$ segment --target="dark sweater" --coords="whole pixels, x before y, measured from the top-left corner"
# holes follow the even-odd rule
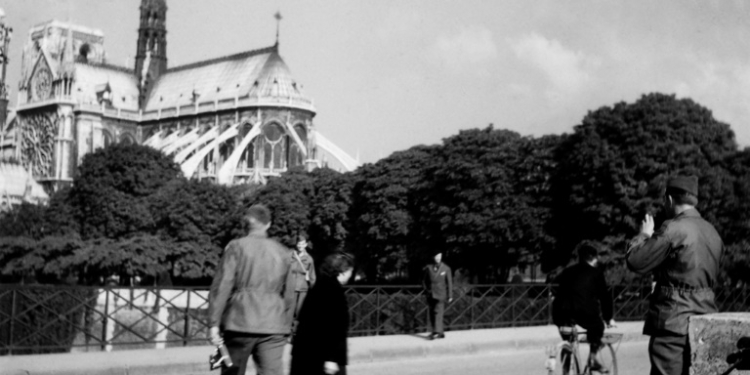
[[[336,362],[342,369],[347,363],[347,339],[349,323],[348,307],[343,287],[335,278],[321,275],[306,297],[299,315],[299,324],[293,341],[291,370],[290,375],[309,374],[322,374],[324,361]]]
[[[553,319],[556,325],[567,325],[569,320],[583,321],[594,319],[600,316],[605,322],[613,318],[613,303],[602,271],[586,263],[579,263],[564,270],[555,280],[558,285],[557,291],[553,305]]]

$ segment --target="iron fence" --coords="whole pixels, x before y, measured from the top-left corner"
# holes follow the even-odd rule
[[[208,325],[208,290],[204,288],[139,288],[0,285],[0,355],[82,351],[107,351],[134,348],[159,348],[206,344]],[[506,285],[459,285],[454,288],[454,300],[446,306],[445,316],[446,328],[452,330],[541,325],[552,324],[553,284],[511,284]],[[350,332],[352,336],[397,334],[425,332],[428,325],[428,310],[423,288],[411,285],[385,286],[369,286],[355,285],[346,288],[350,311]],[[651,289],[650,285],[616,285],[611,288],[614,304],[615,318],[619,321],[642,320],[645,313]],[[750,288],[717,289],[717,302],[721,311],[748,311],[750,307]]]

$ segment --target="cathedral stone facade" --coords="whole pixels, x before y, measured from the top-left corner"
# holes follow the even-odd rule
[[[4,145],[13,145],[0,150],[0,157],[17,161],[49,192],[70,183],[83,156],[97,149],[117,142],[141,144],[156,148],[173,157],[187,177],[211,180],[225,185],[249,182],[263,183],[268,176],[277,175],[292,167],[312,168],[325,166],[344,171],[355,169],[359,163],[317,132],[313,121],[316,112],[312,101],[304,92],[279,54],[278,42],[273,46],[175,67],[168,67],[166,32],[167,5],[165,0],[143,0],[140,7],[140,18],[134,67],[124,67],[107,64],[102,31],[58,21],[50,21],[33,27],[23,48],[22,73],[14,116],[3,133]]]

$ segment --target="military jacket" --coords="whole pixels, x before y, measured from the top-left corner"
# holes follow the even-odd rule
[[[713,289],[716,284],[724,245],[719,235],[713,226],[701,217],[697,210],[690,209],[663,223],[651,238],[641,233],[630,242],[627,257],[628,269],[640,274],[647,274],[653,272],[656,284],[652,293],[643,333],[650,335],[669,334],[685,335],[688,331],[688,318],[693,315],[717,312]]]

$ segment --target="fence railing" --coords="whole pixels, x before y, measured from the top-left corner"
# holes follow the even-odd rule
[[[135,348],[160,348],[206,344],[207,330],[208,289],[201,288],[116,288],[3,285],[0,289],[0,355],[8,355],[78,351],[105,351]],[[459,285],[454,288],[454,301],[446,305],[445,320],[447,329],[454,330],[552,324],[551,312],[553,284],[513,284],[508,285]],[[426,331],[428,324],[428,309],[423,289],[418,286],[358,286],[346,286],[350,312],[350,332],[352,336],[399,334]],[[649,285],[616,285],[611,287],[615,310],[615,317],[618,321],[641,320],[645,314],[651,289]],[[750,288],[717,289],[717,302],[721,311],[748,311],[750,307]]]

